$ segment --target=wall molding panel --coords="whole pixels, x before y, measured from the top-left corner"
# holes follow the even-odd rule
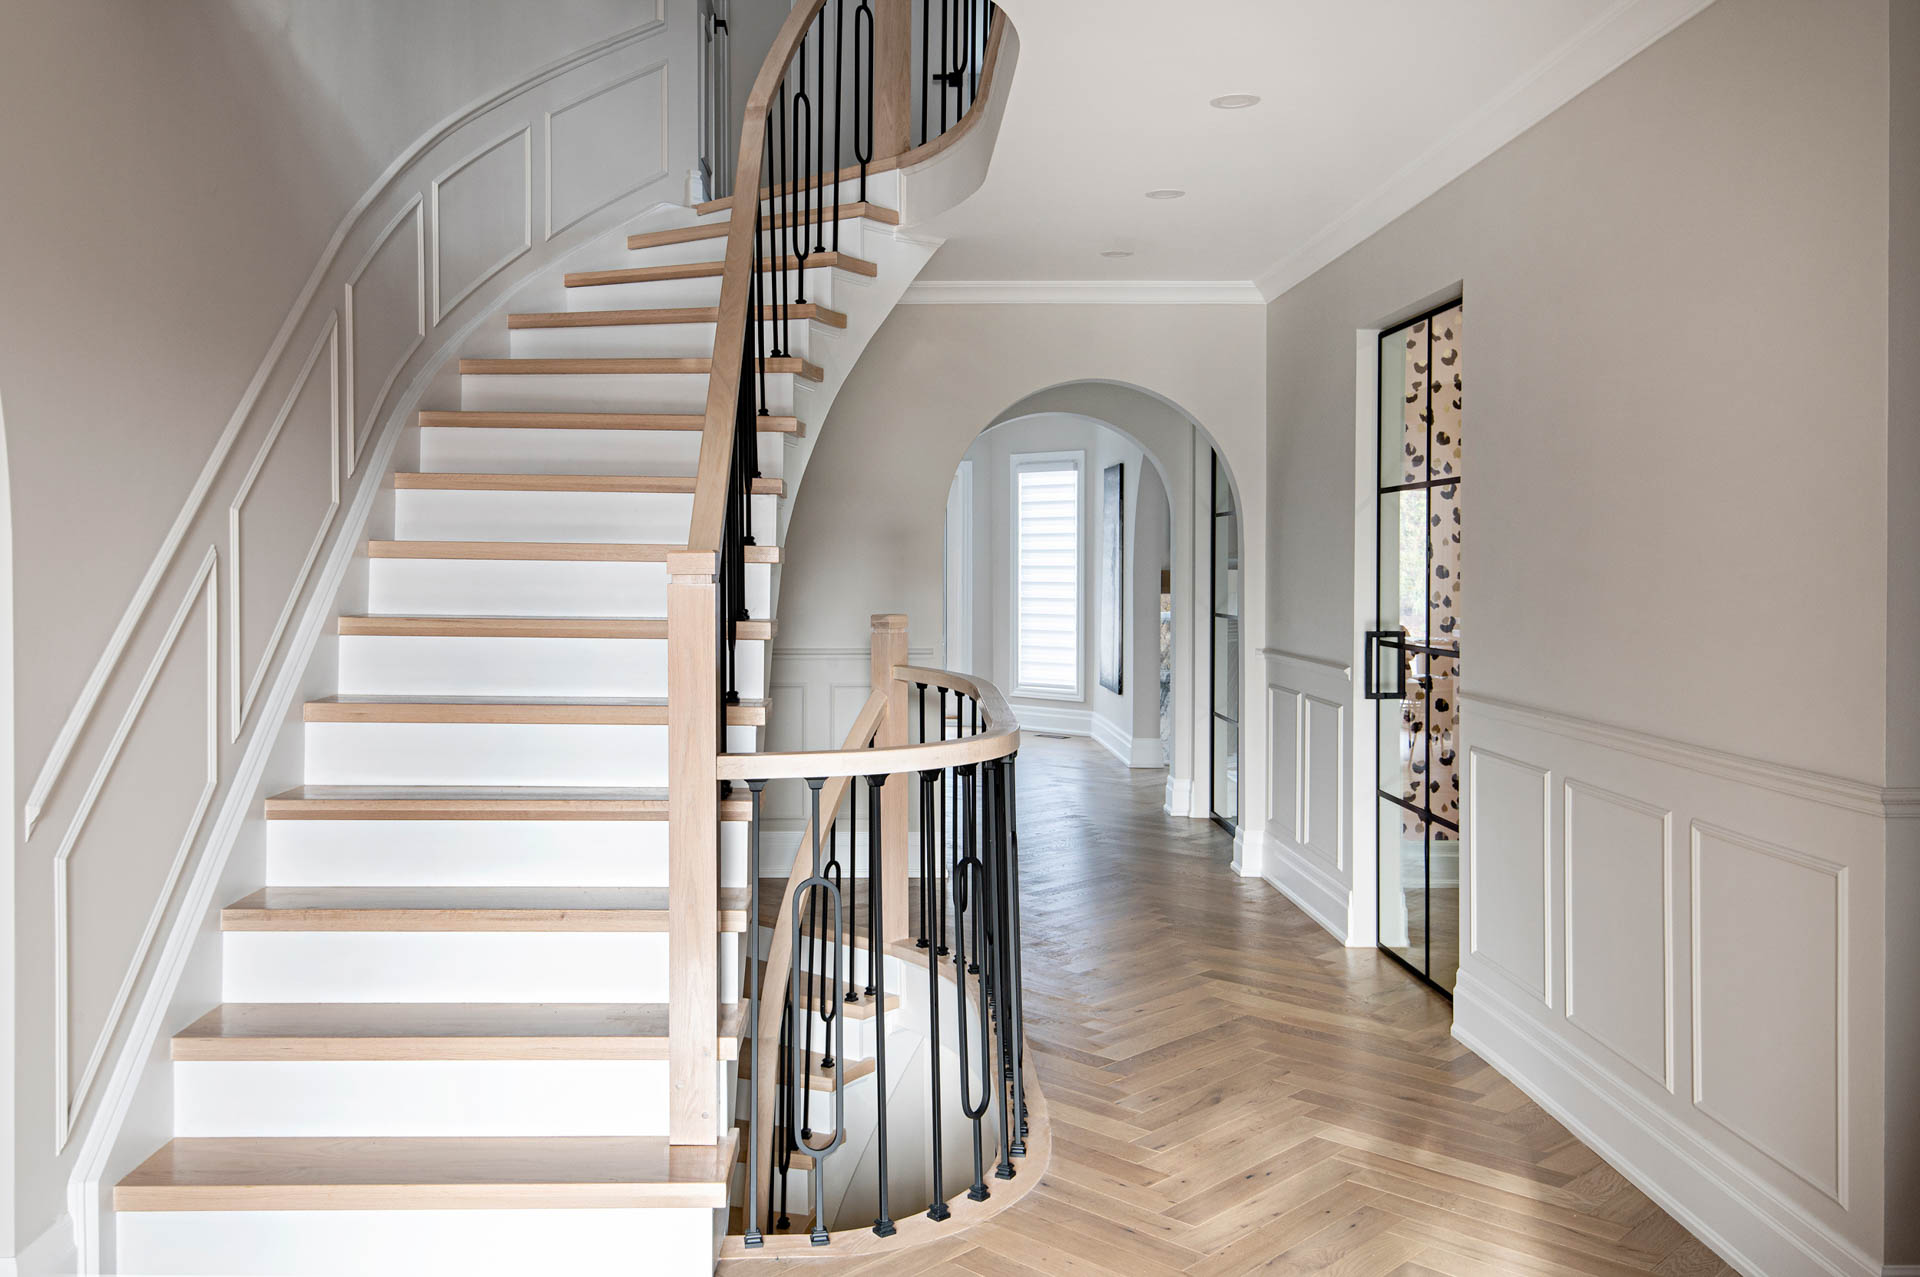
[[[543,122],[545,163],[544,239],[552,239],[614,201],[633,194],[667,176],[665,158],[668,153],[667,118],[668,68],[663,59],[547,110]],[[571,176],[564,160],[556,161],[559,146],[565,144],[565,127],[557,145],[555,123],[570,113],[590,111],[594,107],[617,110],[626,105],[611,95],[650,78],[660,124],[655,162],[634,174],[626,174],[626,183],[611,192],[595,192],[590,206],[566,211],[564,221],[556,211],[555,191]],[[580,125],[590,131],[595,123],[589,118]],[[614,170],[588,166],[587,173]]]
[[[1890,1094],[1882,1015],[1888,984],[1886,883],[1896,804],[1874,785],[1798,770],[1471,693],[1462,697],[1461,740],[1469,760],[1464,921],[1472,940],[1456,993],[1454,1032],[1743,1272],[1875,1275],[1889,1213],[1881,1097]],[[1537,852],[1533,837],[1544,841],[1547,892],[1535,906],[1531,879],[1514,886]],[[1551,937],[1544,967],[1533,962],[1538,937]]]
[[[307,584],[332,531],[341,502],[342,415],[340,389],[340,324],[335,312],[320,335],[266,435],[229,508],[229,590],[231,739],[238,739]],[[328,499],[305,557],[293,576],[284,603],[249,676],[243,675],[243,520],[245,505],[312,378],[323,352],[328,356],[330,463],[325,474],[318,476],[326,486]]]
[[[505,342],[500,307],[548,308],[566,259],[612,237],[683,223],[687,214],[636,173],[691,170],[697,145],[691,76],[667,74],[696,51],[690,23],[666,24],[664,0],[653,0],[650,19],[545,67],[443,120],[393,161],[339,224],[306,279],[51,743],[21,806],[21,828],[56,865],[54,1143],[60,1159],[51,1170],[68,1182],[79,1271],[111,1264],[110,1183],[159,1122],[165,1088],[142,1083],[160,1042],[217,963],[206,922],[247,874],[259,836],[259,797],[297,767],[298,737],[281,731],[295,717],[309,663],[327,642],[337,594],[353,588],[356,551],[381,503],[385,473],[418,407],[446,407],[451,359]],[[546,206],[548,178],[605,166],[623,179],[569,210],[567,224],[535,242],[532,209]],[[109,835],[157,797],[160,846],[140,847],[142,873],[110,893],[94,880],[113,864]],[[123,980],[96,946],[74,940],[86,926],[118,928],[135,947]],[[630,88],[601,99],[640,113],[619,130],[578,105],[619,84]],[[185,662],[205,610],[206,692]],[[549,164],[547,120],[553,116],[574,168]],[[155,652],[159,599],[181,599]],[[635,134],[663,139],[635,159]]]
[[[99,707],[110,680],[168,572],[182,552],[243,429],[252,419],[262,393],[276,373],[283,371],[287,347],[302,326],[313,319],[316,298],[337,279],[344,284],[346,254],[371,242],[380,228],[424,188],[426,171],[452,153],[449,142],[471,126],[515,112],[543,109],[552,86],[577,72],[630,58],[668,29],[664,0],[655,0],[648,20],[540,68],[520,82],[458,110],[401,152],[344,216],[318,258],[153,557],[39,767],[21,812],[23,837],[31,838],[51,794],[70,762],[80,734]],[[611,208],[590,221],[612,223],[639,210]],[[677,146],[690,149],[693,125],[675,133]]]
[[[1268,806],[1261,846],[1260,875],[1344,944],[1370,942],[1354,921],[1359,912],[1371,917],[1371,881],[1373,826],[1362,820],[1356,792],[1372,793],[1371,779],[1355,775],[1349,714],[1354,692],[1348,664],[1271,649],[1261,649],[1267,670]],[[1368,873],[1363,880],[1358,862],[1364,856]]]
[[[219,700],[220,638],[216,548],[209,547],[112,735],[54,855],[54,951],[55,1152],[63,1151],[68,1144],[175,894],[190,852],[204,823],[220,779]],[[72,982],[70,977],[72,916],[71,863],[99,801],[113,778],[118,762],[196,608],[204,602],[206,613],[204,636],[204,741],[205,779],[178,842],[124,976],[76,1080],[72,1075]]]
[[[345,334],[343,349],[345,383],[343,400],[348,420],[345,467],[349,477],[357,471],[362,448],[404,367],[426,338],[428,327],[427,304],[427,266],[423,196],[416,195],[387,223],[344,284],[342,311]],[[413,267],[411,274],[415,293],[412,340],[393,356],[364,414],[358,409],[360,325],[358,321],[361,281],[398,232],[410,222],[412,231]]]

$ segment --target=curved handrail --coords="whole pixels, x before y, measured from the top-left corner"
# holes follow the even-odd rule
[[[895,666],[893,673],[895,680],[951,689],[978,702],[987,727],[980,733],[943,742],[875,748],[851,746],[836,750],[796,751],[722,755],[718,761],[718,777],[727,781],[892,775],[975,764],[1009,756],[1019,749],[1020,727],[1005,699],[991,683],[947,671],[915,666]]]

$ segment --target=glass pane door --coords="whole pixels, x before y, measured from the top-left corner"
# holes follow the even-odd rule
[[[1237,515],[1225,467],[1216,452],[1212,459],[1211,499],[1211,620],[1211,781],[1210,812],[1215,821],[1231,830],[1237,826],[1239,747],[1241,564]]]
[[[1457,748],[1457,690],[1460,654],[1462,307],[1457,301],[1380,337],[1377,620],[1366,639],[1366,694],[1377,703],[1378,945],[1424,978],[1450,993],[1457,974],[1460,769]]]

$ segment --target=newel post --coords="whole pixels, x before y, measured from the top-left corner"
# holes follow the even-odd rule
[[[882,878],[882,938],[887,943],[909,939],[908,888],[910,774],[892,777],[881,789],[881,861],[877,872]],[[878,614],[871,617],[871,689],[888,693],[887,710],[875,735],[875,747],[903,746],[910,743],[908,719],[908,684],[894,677],[894,668],[908,664],[907,616],[897,614]]]
[[[670,713],[668,732],[670,1135],[673,1144],[714,1145],[718,1138],[718,934],[719,792],[717,774],[721,704],[716,637],[718,616],[718,556],[713,552],[680,551],[668,554],[667,614]]]
[[[912,22],[911,0],[874,0],[874,42],[873,157],[877,160],[898,156],[911,148],[912,92]]]

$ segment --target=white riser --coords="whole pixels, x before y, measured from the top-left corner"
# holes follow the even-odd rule
[[[461,379],[461,407],[470,411],[633,412],[678,414],[705,411],[709,379],[706,374],[660,373],[581,373],[573,374],[464,374]],[[769,411],[780,416],[793,413],[792,373],[773,373],[765,378]]]
[[[716,238],[655,245],[600,259],[582,269],[613,269],[626,266],[649,267],[672,264],[713,262],[724,258],[726,239]],[[887,233],[865,219],[843,217],[839,222],[839,251],[858,257],[868,256],[863,250],[868,226],[875,226],[877,233]],[[807,226],[809,247],[819,243],[829,250],[833,250],[834,220],[828,215],[823,226],[815,226],[811,217]],[[842,181],[840,189],[842,204],[853,202],[859,184]],[[789,253],[787,231],[779,231],[779,253]],[[825,208],[830,215],[833,201],[832,185],[829,181],[824,198]],[[763,228],[761,242],[762,254],[772,251]],[[811,201],[819,205],[819,196]]]
[[[642,324],[578,327],[510,329],[509,352],[515,358],[647,357],[652,358],[683,357],[706,358],[712,354],[715,335],[714,324]],[[796,321],[789,324],[787,353],[807,358],[818,329],[834,332],[810,321]],[[764,349],[772,351],[772,323],[763,324]]]
[[[572,1061],[185,1061],[173,1064],[175,1136],[226,1137],[656,1136],[669,1134],[668,1067],[665,1061],[576,1060]]]
[[[665,639],[496,638],[353,635],[340,638],[340,690],[343,694],[586,697],[658,697],[667,695],[667,652]],[[762,640],[741,640],[737,647],[743,697],[760,700],[765,694],[766,643]]]
[[[719,276],[689,279],[591,285],[566,289],[566,311],[671,308],[719,305],[722,285]],[[809,267],[805,272],[805,300],[841,310],[831,299],[838,282],[835,268]],[[797,302],[798,272],[790,270],[780,273],[785,275],[786,301]],[[772,272],[763,276],[763,299],[770,303],[780,300]]]
[[[223,999],[230,1002],[667,1002],[667,939],[664,933],[287,932],[224,932]]]
[[[462,540],[685,543],[693,504],[693,494],[660,493],[425,490],[405,489],[395,492],[394,537],[407,540]],[[750,500],[754,536],[763,544],[771,544],[776,536],[778,497],[759,494]]]
[[[278,886],[667,886],[667,826],[665,821],[272,821],[267,824],[267,884]],[[721,886],[746,887],[747,823],[729,820],[721,825]]]
[[[602,1274],[630,1268],[644,1255],[645,1271],[665,1277],[710,1277],[714,1267],[715,1211],[708,1208],[400,1211],[121,1212],[117,1214],[118,1272],[154,1275],[192,1274],[201,1277],[523,1277],[536,1273]]]
[[[373,559],[369,564],[370,611],[387,614],[442,616],[539,616],[614,617],[667,615],[667,583],[664,563],[549,562],[543,561]],[[746,565],[746,598],[750,617],[762,619],[770,617],[771,564]]]
[[[304,780],[310,785],[583,786],[664,786],[667,780],[667,732],[666,726],[430,723],[306,723]]]
[[[597,430],[429,427],[420,429],[421,467],[424,471],[476,473],[655,475],[681,477],[697,474],[700,433],[693,430]],[[765,477],[784,476],[784,435],[758,435],[760,470]]]

